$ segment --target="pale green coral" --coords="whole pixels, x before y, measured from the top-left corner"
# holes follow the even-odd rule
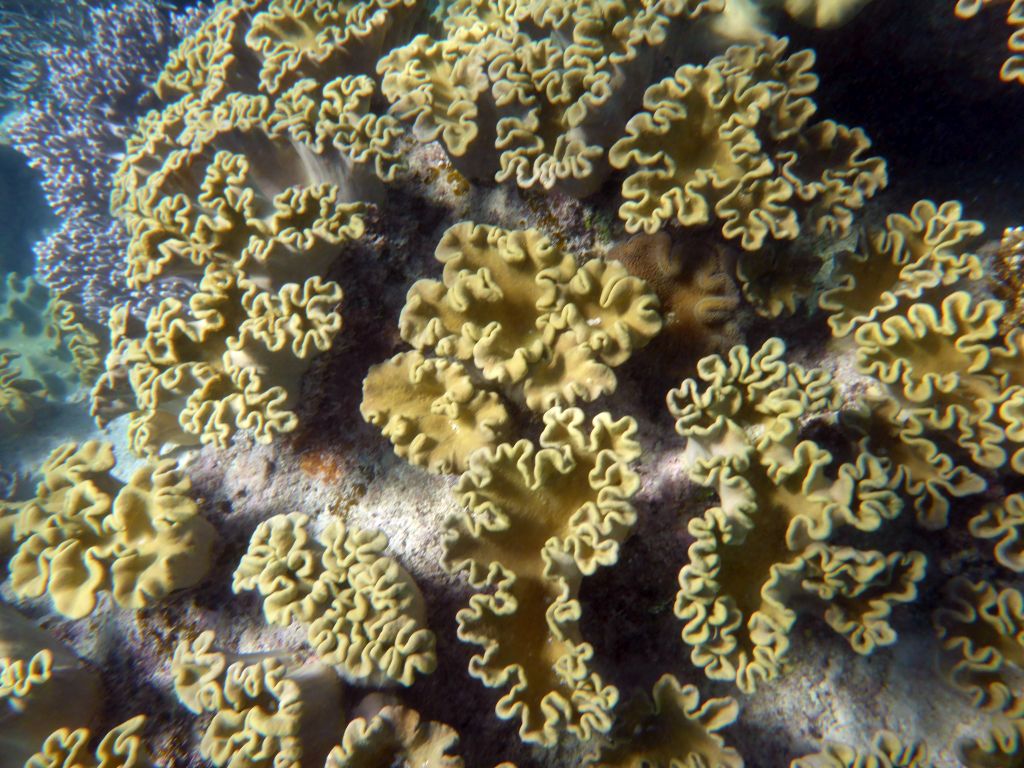
[[[257,590],[264,599],[264,614],[270,623],[286,627],[296,622],[306,625],[308,640],[321,660],[336,667],[346,679],[376,683],[391,681],[410,686],[417,674],[429,674],[436,666],[434,634],[425,626],[426,605],[413,579],[397,562],[383,555],[388,539],[380,532],[348,528],[340,522],[333,522],[313,541],[306,532],[308,517],[296,513],[273,516],[258,526],[234,574],[233,591]]]
[[[358,707],[362,714],[349,722],[341,739],[341,744],[333,749],[328,758],[325,768],[377,768],[384,765],[399,766],[421,766],[425,768],[462,768],[464,763],[461,757],[451,754],[458,742],[458,734],[449,726],[436,722],[423,722],[418,712],[393,703],[369,708],[373,711],[363,712],[367,708],[365,702]]]
[[[197,504],[189,497],[190,483],[171,461],[149,462],[134,471],[126,483],[112,475],[115,464],[112,444],[90,441],[82,444],[68,443],[55,449],[41,467],[42,479],[33,498],[23,502],[0,502],[0,518],[8,521],[14,554],[10,561],[10,583],[15,594],[21,597],[50,597],[57,611],[71,618],[81,618],[95,611],[101,592],[109,591],[118,606],[137,610],[151,605],[172,591],[198,584],[209,566],[215,531],[198,513]]]
[[[93,737],[91,731],[86,728],[71,729],[63,728],[56,731],[47,738],[40,750],[25,763],[25,768],[152,768],[152,763],[140,735],[147,717],[139,715],[113,728],[103,736],[94,750],[88,749]]]
[[[1024,572],[1024,545],[1021,541],[1021,537],[1024,532],[1024,494],[1011,494],[1000,502],[987,504],[980,512],[969,521],[968,528],[972,535],[985,540],[997,540],[994,547],[994,558],[1002,565],[1017,573]]]

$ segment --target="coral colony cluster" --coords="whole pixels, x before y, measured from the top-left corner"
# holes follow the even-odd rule
[[[723,41],[717,23],[770,10],[823,29],[848,22],[869,0],[455,0],[221,0],[184,12],[133,0],[75,4],[82,28],[56,28],[10,97],[6,136],[36,170],[59,224],[38,246],[38,278],[9,275],[0,290],[0,444],[45,427],[45,407],[89,408],[103,434],[57,445],[46,458],[0,472],[0,767],[213,766],[235,768],[491,766],[892,768],[1024,766],[1024,352],[1023,229],[992,242],[956,201],[920,200],[906,210],[863,215],[889,177],[866,132],[818,114],[814,54],[760,29]],[[1005,12],[1012,32],[1001,79],[1024,81],[1024,1],[962,0],[944,11],[968,18]],[[836,677],[829,666],[886,683],[872,694]],[[821,724],[790,720],[827,702]]]

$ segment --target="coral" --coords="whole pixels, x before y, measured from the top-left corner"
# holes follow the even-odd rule
[[[426,359],[419,352],[411,351],[399,354],[382,364],[373,366],[365,379],[361,412],[368,422],[378,427],[394,445],[396,454],[412,463],[438,473],[452,473],[466,467],[468,457],[475,449],[500,442],[507,431],[509,415],[498,394],[478,389],[461,363],[440,359]]]
[[[429,674],[436,666],[434,633],[425,628],[426,605],[411,576],[397,562],[383,555],[388,539],[380,532],[346,528],[341,522],[333,522],[312,542],[306,530],[308,517],[294,513],[274,516],[259,525],[234,575],[233,591],[257,590],[264,599],[264,613],[269,623],[285,626],[298,622],[307,625],[307,638],[322,661],[335,666],[346,679],[376,684],[391,681],[410,686],[417,674]]]
[[[414,123],[414,134],[422,141],[440,139],[455,166],[467,177],[513,181],[522,189],[559,190],[581,197],[596,191],[609,173],[604,150],[620,135],[623,124],[636,105],[637,91],[631,84],[650,81],[653,54],[683,55],[666,43],[680,24],[724,10],[722,0],[682,0],[678,2],[537,3],[508,0],[494,5],[471,0],[444,3],[436,14],[444,36],[419,35],[378,62],[383,94],[392,102],[392,113]]]
[[[0,530],[7,528],[15,551],[9,563],[12,590],[20,597],[50,596],[57,611],[71,618],[81,618],[95,611],[100,592],[109,591],[118,606],[139,610],[156,602],[172,591],[198,584],[209,566],[215,531],[198,513],[196,503],[189,498],[190,481],[178,472],[173,461],[148,462],[136,469],[126,483],[111,474],[116,462],[111,444],[91,441],[82,444],[66,443],[54,450],[44,463],[34,499],[0,505]]]
[[[320,276],[348,242],[362,236],[364,203],[378,193],[381,180],[392,180],[398,166],[396,121],[371,110],[377,86],[365,70],[418,9],[418,0],[369,0],[328,7],[315,1],[239,0],[221,3],[172,55],[155,88],[164,105],[141,118],[115,176],[112,208],[128,227],[127,280],[131,289],[181,279],[199,282],[199,290],[188,300],[189,314],[182,316],[184,303],[166,299],[148,313],[145,328],[133,326],[121,313],[112,318],[114,351],[108,362],[108,375],[133,389],[132,418],[137,448],[152,453],[165,444],[213,443],[222,446],[235,430],[254,428],[261,443],[298,425],[292,409],[298,380],[315,353],[327,349],[342,325],[336,308],[342,288]],[[189,337],[166,362],[147,354],[164,345],[169,323]],[[125,399],[109,392],[116,384],[108,379],[94,396],[98,412]],[[199,305],[217,304],[215,313]]]
[[[796,593],[816,598],[824,620],[862,655],[896,640],[888,618],[894,605],[915,599],[917,582],[924,576],[925,556],[918,552],[883,553],[829,543],[842,527],[870,533],[900,513],[902,505],[880,460],[865,451],[842,464],[819,444],[799,437],[800,421],[832,410],[835,396],[832,383],[826,372],[784,362],[785,344],[772,338],[753,354],[745,346],[734,347],[727,357],[709,356],[697,363],[700,382],[692,378],[668,394],[668,406],[684,439],[691,479],[718,492],[720,505],[689,521],[689,562],[681,569],[675,611],[684,624],[682,639],[691,647],[691,659],[712,679],[733,681],[746,693],[779,674],[787,662],[788,635],[796,619]]]
[[[620,261],[631,274],[645,281],[658,297],[664,318],[663,338],[670,339],[674,353],[697,359],[708,352],[730,347],[739,341],[740,334],[735,314],[739,305],[739,294],[720,257],[712,248],[693,241],[674,242],[667,232],[661,231],[652,235],[640,233],[617,245],[608,252],[608,259]]]
[[[1020,768],[1024,759],[1023,743],[1024,739],[1024,718],[1019,702],[1003,715],[998,718],[996,723],[977,737],[961,740],[958,744],[958,756],[965,768]]]
[[[785,0],[783,4],[786,11],[790,16],[805,25],[821,28],[831,28],[843,25],[859,12],[871,0]]]
[[[364,385],[363,416],[383,429],[401,455],[434,471],[464,470],[471,450],[486,444],[495,445],[507,417],[504,402],[521,402],[538,413],[554,405],[569,405],[614,391],[617,382],[612,368],[620,365],[662,329],[656,296],[617,261],[590,260],[578,268],[571,255],[561,251],[538,230],[512,231],[464,221],[446,230],[434,254],[444,266],[442,280],[420,279],[410,288],[400,320],[402,338],[421,352],[434,352],[441,360],[403,353],[371,369]],[[428,408],[432,416],[458,417],[463,427],[454,430],[436,418],[427,418]]]
[[[214,632],[205,631],[192,640],[178,643],[170,666],[174,688],[180,701],[193,713],[212,715],[203,733],[200,745],[200,754],[219,768],[298,768],[303,765],[321,765],[343,725],[340,702],[340,681],[330,668],[319,664],[300,666],[283,654],[268,652],[249,654],[232,654],[216,649]]]
[[[743,760],[734,748],[726,746],[718,731],[735,722],[740,708],[732,698],[710,699],[702,703],[697,688],[692,685],[681,686],[674,676],[665,674],[655,683],[652,693],[653,701],[644,701],[642,707],[633,711],[619,727],[623,735],[586,758],[584,764],[590,768],[674,768],[678,766],[718,766],[722,768],[742,768]]]
[[[45,92],[10,121],[8,130],[14,147],[39,171],[47,201],[60,220],[57,230],[36,245],[37,271],[49,288],[64,299],[75,302],[91,328],[104,325],[110,308],[117,302],[154,303],[153,293],[129,290],[124,277],[124,253],[129,237],[122,224],[111,217],[109,206],[110,186],[126,141],[143,109],[141,105],[171,48],[195,26],[201,13],[199,9],[173,15],[144,0],[132,0],[109,7],[89,7],[83,2],[64,4],[51,31],[73,23],[78,44],[68,46],[66,39],[39,45],[42,35],[31,37],[45,57]]]
[[[298,422],[294,409],[301,377],[313,356],[329,348],[343,321],[335,309],[343,296],[339,284],[312,276],[300,284],[284,283],[277,291],[263,289],[258,282],[227,269],[209,266],[187,305],[174,298],[163,299],[150,313],[144,325],[136,321],[123,304],[111,313],[111,351],[107,357],[105,370],[92,390],[92,412],[102,426],[125,410],[129,415],[128,435],[134,452],[153,456],[163,450],[208,443],[223,448],[237,430],[250,429],[258,442],[269,443],[275,435],[293,430]]]
[[[870,750],[857,749],[846,744],[827,741],[821,751],[795,760],[791,764],[791,768],[868,768],[929,768],[932,764],[926,747],[923,742],[918,741],[906,743],[896,734],[889,731],[880,731],[875,734]]]
[[[17,105],[21,105],[46,97],[48,86],[46,76],[50,63],[50,56],[55,49],[80,45],[86,42],[90,33],[90,9],[88,0],[72,0],[68,2],[56,2],[52,0],[38,0],[32,3],[7,4],[0,12],[0,29],[4,42],[0,50],[0,110],[7,112]]]
[[[698,227],[719,218],[724,237],[739,240],[744,250],[757,251],[769,239],[794,239],[802,229],[801,218],[816,231],[847,232],[854,212],[888,181],[882,159],[864,155],[871,145],[863,132],[828,121],[809,123],[816,108],[810,97],[818,83],[811,71],[814,55],[806,50],[785,58],[788,41],[766,37],[755,46],[735,46],[705,65],[683,65],[673,75],[649,87],[644,95],[644,110],[629,120],[624,135],[609,149],[609,159],[614,168],[631,171],[623,182],[620,212],[628,231],[654,233],[669,222]]]
[[[1024,466],[1024,453],[1020,446],[1024,392],[1018,359],[1022,333],[1016,327],[1003,331],[1004,303],[987,295],[981,259],[969,250],[983,230],[981,223],[962,219],[960,204],[919,201],[908,215],[889,215],[884,230],[864,236],[857,254],[850,254],[839,262],[837,286],[821,295],[820,305],[829,312],[833,335],[854,349],[856,370],[877,380],[878,396],[892,398],[884,408],[892,434],[899,436],[904,478],[916,499],[919,518],[927,527],[944,527],[949,496],[959,497],[982,490],[982,481],[970,468],[993,469],[1007,465],[1019,472]]]
[[[465,571],[471,584],[479,591],[458,614],[459,639],[483,647],[470,661],[470,674],[488,686],[505,691],[495,707],[500,719],[520,719],[519,735],[524,741],[552,746],[563,729],[584,740],[596,732],[607,732],[619,693],[588,667],[594,649],[582,639],[579,627],[581,610],[577,595],[581,578],[617,561],[619,545],[635,522],[636,513],[629,500],[639,488],[639,478],[627,464],[639,455],[635,422],[628,418],[613,420],[607,412],[595,416],[589,435],[584,430],[584,414],[578,409],[551,408],[546,414],[539,447],[526,439],[476,451],[455,490],[464,511],[447,522],[444,565],[452,572]]]
[[[89,384],[99,374],[99,340],[80,322],[71,303],[52,297],[45,287],[31,277],[21,278],[13,273],[7,273],[5,282],[0,285],[0,419],[13,423],[19,423],[30,419],[33,412],[45,402],[59,402],[71,396],[80,384]]]
[[[4,768],[21,768],[57,728],[71,729],[85,726],[98,709],[100,689],[98,677],[84,667],[71,651],[9,606],[0,602],[0,748],[0,765]]]
[[[360,704],[361,715],[349,722],[342,737],[341,745],[334,748],[327,759],[326,768],[374,768],[385,765],[420,766],[424,768],[461,768],[464,764],[461,758],[450,753],[458,743],[458,735],[450,726],[435,722],[422,722],[418,712],[396,704],[384,704],[363,712],[365,706]]]
[[[25,768],[152,768],[152,763],[139,734],[146,722],[146,716],[139,715],[113,728],[102,737],[94,752],[89,751],[89,744],[93,738],[89,728],[71,729],[63,728],[50,735],[43,744],[41,750],[25,763]]]
[[[1024,524],[1024,494],[1012,494],[997,503],[988,504],[975,516],[969,522],[968,527],[971,534],[979,538],[988,540],[997,539],[994,549],[995,559],[1002,565],[1017,573],[1024,572],[1024,545],[1020,540]]]
[[[1002,81],[1024,83],[1024,0],[957,0],[955,7],[955,12],[958,17],[964,19],[974,18],[983,8],[990,5],[1003,4],[1008,5],[1006,19],[1007,23],[1013,30],[1007,43],[1007,48],[1010,52],[1001,67],[999,76]]]
[[[990,712],[1003,712],[1020,703],[1020,693],[1015,684],[1024,665],[1024,598],[1018,590],[1009,587],[999,590],[990,583],[959,577],[949,582],[945,604],[934,613],[933,622],[941,645],[943,670],[952,684],[969,695],[974,706]]]

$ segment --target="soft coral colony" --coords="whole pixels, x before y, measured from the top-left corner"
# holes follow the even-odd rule
[[[1024,732],[1020,592],[998,582],[1024,570],[1022,495],[985,491],[1024,471],[1024,387],[1017,296],[1000,295],[994,274],[1019,254],[1011,236],[996,256],[978,256],[984,226],[963,216],[959,203],[922,201],[871,230],[855,227],[857,214],[888,180],[864,130],[816,116],[814,56],[770,35],[705,57],[692,42],[725,7],[725,0],[613,0],[609,2],[356,0],[224,0],[187,22],[122,150],[102,152],[114,219],[75,189],[70,155],[53,159],[52,195],[86,202],[66,212],[65,232],[113,230],[124,248],[93,263],[77,295],[65,269],[53,286],[110,328],[103,367],[83,334],[65,345],[92,386],[91,409],[101,426],[123,416],[128,447],[144,460],[122,480],[110,443],[61,445],[44,462],[34,496],[0,504],[0,552],[10,554],[8,590],[20,600],[42,599],[71,621],[112,610],[153,611],[225,575],[216,558],[234,560],[233,593],[257,592],[269,639],[298,628],[303,651],[182,627],[164,665],[203,758],[219,766],[463,765],[453,727],[423,718],[391,692],[343,708],[343,692],[369,687],[430,687],[445,632],[474,648],[467,675],[495,693],[495,713],[539,752],[577,743],[579,763],[594,766],[743,765],[721,730],[743,721],[738,698],[707,696],[668,670],[632,704],[587,632],[585,590],[615,566],[638,525],[644,417],[631,409],[659,372],[640,370],[660,335],[690,336],[680,348],[716,353],[682,363],[692,373],[666,396],[678,436],[670,448],[685,473],[688,547],[680,550],[675,608],[682,644],[697,669],[733,693],[753,696],[795,667],[794,628],[818,622],[863,656],[897,643],[898,613],[924,591],[940,532],[958,525],[992,551],[993,582],[953,579],[935,616],[935,645],[951,685],[967,697],[989,729],[958,744],[965,766],[1000,765]],[[374,290],[345,265],[374,252],[390,194],[420,182],[411,162],[425,146],[475,189],[500,187],[511,200],[616,200],[620,231],[638,235],[617,249],[586,248],[540,222],[448,220],[409,288],[386,358],[366,362],[360,412],[410,465],[447,477],[459,511],[442,522],[442,566],[465,592],[456,627],[439,626],[419,585],[379,531],[293,512],[266,516],[242,553],[219,539],[170,454],[200,446],[226,450],[241,431],[266,444],[297,430],[310,415],[299,390],[315,359],[345,339],[345,297]],[[90,737],[104,705],[93,668],[6,607],[0,618],[0,745],[11,743],[12,765],[148,765],[142,716]],[[743,314],[789,314],[815,287],[792,276],[807,268],[828,275],[815,315],[831,330],[830,355],[849,361],[853,388],[835,365],[809,366],[779,338],[743,345]],[[880,724],[871,745],[827,744],[792,765],[925,765],[925,746]],[[17,415],[31,406],[21,379],[0,376],[0,406]],[[794,15],[837,20],[860,3],[833,4],[787,3]],[[123,259],[123,284],[93,285]],[[68,684],[84,691],[78,704],[54,704]],[[817,254],[842,241],[853,249],[834,260]],[[964,525],[954,511],[963,499],[977,513]],[[22,124],[28,154],[45,149]],[[685,263],[695,242],[705,250],[700,264]]]

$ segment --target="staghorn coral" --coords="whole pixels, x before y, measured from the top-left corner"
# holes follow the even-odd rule
[[[9,606],[0,602],[0,748],[0,765],[4,768],[21,768],[58,729],[70,730],[86,725],[98,709],[100,688],[96,674],[84,667],[71,651]]]
[[[90,441],[82,444],[66,443],[54,450],[43,464],[35,497],[21,502],[0,502],[0,532],[8,531],[10,548],[15,550],[9,564],[12,591],[20,597],[50,596],[57,611],[70,618],[82,618],[95,611],[100,593],[108,590],[120,608],[140,609],[153,604],[172,591],[198,584],[209,566],[215,531],[198,513],[196,503],[189,498],[190,481],[178,472],[173,461],[149,462],[136,469],[126,483],[112,475],[115,464],[112,444]]]
[[[724,237],[738,240],[745,251],[757,251],[769,239],[794,239],[804,226],[841,235],[849,230],[854,212],[888,181],[883,160],[865,155],[871,144],[861,129],[850,129],[829,120],[810,123],[816,108],[810,97],[818,85],[812,71],[813,53],[806,50],[785,58],[788,40],[767,38],[752,46],[735,46],[705,65],[685,65],[644,92],[644,110],[629,120],[624,135],[609,149],[609,160],[616,169],[631,171],[623,182],[620,212],[628,231],[654,233],[669,222],[698,227],[719,219]]]
[[[458,735],[450,726],[435,722],[422,722],[418,712],[397,704],[376,702],[369,707],[366,700],[359,706],[360,715],[349,722],[342,737],[340,746],[335,747],[328,757],[326,768],[374,768],[385,765],[430,768],[462,768],[465,762],[459,757],[450,753],[458,744]]]
[[[919,741],[906,743],[895,733],[888,731],[879,731],[874,737],[870,749],[858,749],[842,743],[826,742],[821,751],[792,761],[791,768],[878,768],[928,768],[932,765],[926,745]]]
[[[1024,83],[1024,0],[957,0],[955,7],[955,15],[962,19],[972,19],[988,5],[1007,4],[1006,21],[1012,31],[1007,43],[1009,54],[1001,66],[999,76],[1002,81]]]
[[[676,431],[685,438],[691,479],[718,492],[721,504],[690,520],[689,562],[680,570],[675,612],[684,623],[682,638],[691,648],[691,659],[712,679],[733,681],[746,693],[779,675],[787,661],[788,635],[797,617],[793,605],[797,592],[816,598],[824,620],[862,655],[896,640],[888,618],[894,605],[913,600],[926,563],[921,552],[882,553],[830,543],[837,532],[846,527],[869,533],[900,514],[902,505],[880,460],[865,451],[841,465],[829,451],[799,435],[800,420],[828,412],[835,400],[831,378],[823,371],[784,362],[785,344],[770,338],[758,351],[735,346],[727,357],[709,356],[698,362],[698,380],[690,379],[668,394],[669,409],[676,419]]]
[[[253,428],[262,443],[297,426],[292,407],[298,380],[315,353],[327,349],[342,323],[336,309],[342,288],[320,276],[348,242],[363,235],[365,203],[396,173],[398,128],[393,118],[372,112],[376,84],[367,74],[374,60],[418,10],[418,0],[369,0],[328,6],[314,0],[237,0],[220,4],[171,56],[154,89],[164,105],[141,118],[114,179],[113,209],[128,228],[127,281],[130,289],[182,279],[199,282],[199,289],[187,302],[192,316],[181,317],[185,303],[166,299],[150,311],[144,328],[133,325],[120,309],[112,315],[113,338],[107,376],[94,394],[95,411],[105,421],[105,410],[128,399],[136,448],[152,454],[165,445],[224,444],[235,430]],[[165,346],[166,323],[191,331],[189,343],[211,336],[198,351],[164,361],[149,355],[150,348]],[[118,386],[131,388],[134,399],[112,393]],[[198,305],[217,304],[216,312],[203,313]]]
[[[683,24],[721,12],[726,4],[720,0],[541,3],[508,0],[494,4],[470,0],[457,0],[436,10],[443,36],[419,35],[378,62],[383,94],[392,102],[392,113],[413,123],[415,136],[424,141],[440,139],[455,166],[468,177],[514,182],[523,189],[558,190],[583,197],[597,190],[609,172],[604,150],[620,135],[623,124],[636,105],[637,92],[628,84],[650,80],[653,56],[659,51],[676,58],[682,54],[666,43]]]
[[[59,227],[36,245],[37,271],[45,284],[63,299],[73,302],[91,329],[104,326],[108,312],[115,303],[129,301],[142,306],[151,305],[159,295],[156,290],[128,289],[124,274],[124,253],[129,238],[124,226],[110,216],[110,187],[126,141],[143,110],[142,104],[172,47],[196,26],[203,11],[199,8],[172,14],[144,0],[131,0],[108,8],[91,3],[72,2],[72,16],[63,7],[59,17],[61,26],[81,16],[76,34],[78,45],[55,40],[39,47],[46,60],[44,71],[45,92],[9,121],[8,130],[13,145],[41,175],[41,182],[49,205],[60,220]]]
[[[258,526],[234,574],[233,591],[257,590],[264,599],[264,613],[268,622],[285,627],[296,621],[306,625],[309,642],[323,662],[334,665],[346,679],[376,684],[392,681],[409,686],[418,674],[429,674],[436,666],[433,632],[425,628],[426,605],[411,576],[397,562],[383,555],[388,539],[380,532],[346,528],[341,522],[333,522],[312,542],[306,530],[308,517],[294,513],[273,516]]]
[[[69,302],[53,297],[45,287],[31,277],[22,277],[9,272],[0,288],[0,419],[10,423],[19,423],[29,420],[37,409],[47,402],[60,402],[72,395],[80,384],[90,384],[98,374],[100,366],[99,342],[77,317],[75,309]]]
[[[681,686],[675,677],[665,674],[655,683],[652,692],[653,701],[644,701],[619,727],[623,736],[600,748],[584,759],[584,765],[590,768],[672,768],[679,766],[717,766],[721,768],[742,768],[743,760],[735,749],[726,745],[718,731],[736,721],[739,709],[734,699],[728,698],[709,699],[702,703],[697,688],[692,685]]]
[[[525,741],[552,747],[563,730],[583,740],[609,729],[618,692],[589,667],[594,649],[582,639],[579,627],[581,609],[577,596],[581,578],[618,561],[618,547],[635,522],[636,513],[629,500],[639,488],[639,478],[627,465],[639,455],[635,422],[628,418],[613,420],[607,412],[595,416],[589,434],[584,431],[584,414],[578,409],[551,408],[546,414],[539,446],[525,440],[476,451],[455,490],[464,511],[447,522],[444,564],[450,572],[465,572],[471,585],[479,591],[458,614],[459,638],[484,649],[470,660],[470,674],[488,687],[504,690],[495,710],[500,718],[520,720],[519,735]]]
[[[320,664],[298,665],[285,654],[272,653],[232,654],[216,649],[214,632],[206,630],[193,640],[178,643],[170,666],[174,689],[180,701],[196,715],[212,715],[205,728],[200,744],[200,754],[219,768],[298,768],[302,765],[321,765],[342,727],[340,680],[329,667]]]
[[[529,409],[540,412],[554,405],[569,405],[614,391],[617,382],[612,368],[620,365],[662,329],[656,296],[616,261],[590,260],[580,267],[537,230],[514,231],[464,221],[446,230],[434,254],[444,267],[442,280],[422,279],[411,287],[399,322],[402,338],[422,353],[434,352],[440,360],[406,352],[372,368],[365,381],[362,409],[364,419],[382,428],[400,456],[436,472],[464,470],[472,450],[498,442],[509,418],[505,404],[524,402]]]

